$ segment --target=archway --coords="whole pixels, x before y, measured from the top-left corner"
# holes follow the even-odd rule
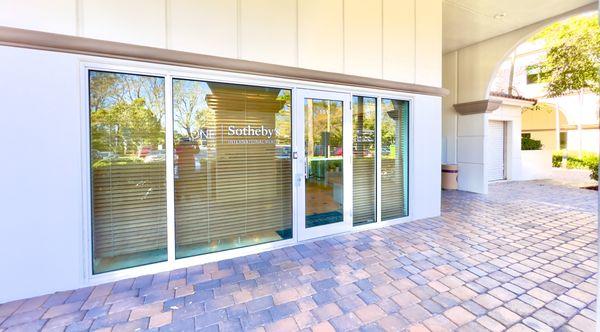
[[[600,140],[599,111],[600,105],[598,96],[589,90],[582,88],[560,90],[549,93],[549,87],[555,86],[544,83],[545,78],[550,77],[550,73],[559,73],[566,65],[562,65],[549,70],[538,65],[546,60],[548,48],[554,45],[564,45],[566,41],[561,41],[562,36],[551,33],[556,30],[543,30],[553,23],[557,23],[553,28],[566,29],[570,36],[588,36],[597,29],[597,11],[590,11],[576,15],[569,15],[532,31],[521,39],[497,66],[487,88],[486,97],[492,99],[501,96],[511,98],[536,100],[536,106],[523,109],[521,113],[522,153],[522,169],[532,169],[536,172],[523,172],[523,180],[538,179],[547,179],[558,180],[565,184],[581,187],[593,186],[597,183],[590,178],[589,164],[593,159],[597,160]],[[561,57],[573,63],[572,53]],[[573,45],[573,49],[578,49],[577,45],[593,44],[581,42]],[[581,31],[591,32],[580,34]]]

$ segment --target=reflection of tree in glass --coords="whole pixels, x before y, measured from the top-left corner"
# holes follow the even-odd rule
[[[291,145],[291,94],[290,90],[281,90],[276,100],[284,101],[285,103],[278,113],[275,114],[276,120],[276,128],[280,134],[276,138],[276,145]]]
[[[393,103],[389,100],[383,99],[382,102],[382,114],[383,112],[381,128],[382,152],[382,157],[394,158],[394,155],[390,153],[394,148],[397,139],[396,134],[397,124],[399,117],[400,110],[395,108]]]
[[[342,109],[341,102],[337,101],[323,100],[314,99],[312,102],[312,108],[313,116],[312,120],[313,136],[315,146],[322,145],[323,133],[329,133],[329,146],[333,148],[342,146]],[[320,155],[324,155],[325,151],[321,151]]]
[[[146,146],[155,146],[164,144],[164,133],[160,121],[156,118],[154,113],[147,107],[143,99],[137,99],[130,103],[120,102],[109,108],[104,108],[94,111],[91,116],[92,130],[92,148],[101,151],[110,151],[122,155],[137,154]]]
[[[375,149],[375,125],[376,103],[375,98],[363,97],[354,96],[353,99],[353,129],[354,127],[353,140],[355,153],[360,156],[371,156]]]
[[[200,130],[214,129],[215,125],[215,115],[214,111],[207,107],[205,100],[206,93],[202,86],[202,82],[182,80],[174,80],[173,85],[173,97],[175,130],[178,136],[186,137],[192,140],[196,140],[200,138]]]
[[[90,109],[93,112],[101,108],[107,108],[118,103],[131,103],[137,99],[144,99],[147,106],[161,123],[164,121],[165,106],[164,105],[164,78],[157,77],[106,72],[90,71]]]

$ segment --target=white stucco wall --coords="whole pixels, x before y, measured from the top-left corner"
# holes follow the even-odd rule
[[[77,57],[55,53],[0,47],[0,56],[3,64],[0,68],[0,108],[3,118],[0,139],[4,144],[5,155],[14,161],[4,160],[0,166],[2,189],[0,193],[0,208],[2,215],[0,226],[0,272],[0,303],[13,299],[46,293],[54,290],[80,287],[83,274],[83,251],[82,153],[81,142],[82,128],[80,112],[79,69]]]
[[[3,153],[13,161],[0,163],[2,189],[0,193],[0,207],[3,222],[0,222],[0,250],[3,254],[0,260],[0,277],[0,302],[86,286],[90,282],[84,278],[85,247],[84,226],[90,219],[83,213],[83,207],[90,198],[83,184],[88,166],[83,164],[82,157],[88,150],[82,144],[82,135],[88,135],[81,121],[86,111],[81,105],[81,61],[114,61],[75,55],[0,46],[0,57],[4,63],[0,68],[0,106],[3,116],[0,140],[6,143]],[[410,184],[411,216],[416,219],[440,215],[441,97],[415,96],[411,131],[413,147],[427,147],[412,149]],[[130,63],[139,67],[145,64]]]
[[[442,0],[218,0],[55,0],[0,0],[0,25],[58,33],[235,58],[365,76],[441,87],[442,21]]]
[[[488,115],[484,113],[480,114],[462,115],[457,116],[457,152],[456,152],[458,167],[458,190],[480,193],[487,193],[487,180],[485,165],[485,137],[487,130]]]
[[[506,123],[505,135],[506,139],[505,151],[506,155],[505,162],[505,172],[507,180],[521,180],[521,106],[513,104],[510,100],[503,100],[503,104],[496,110],[492,112],[468,115],[457,115],[457,161],[459,169],[458,180],[459,190],[487,194],[488,190],[488,182],[487,171],[489,135],[488,125],[490,121],[502,121]]]

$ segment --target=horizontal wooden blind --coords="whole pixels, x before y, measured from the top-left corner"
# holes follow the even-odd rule
[[[211,93],[204,96],[207,108],[203,111],[214,113],[214,120],[205,130],[216,133],[213,137],[192,142],[201,153],[192,162],[182,163],[187,157],[178,156],[177,175],[175,182],[175,211],[177,256],[180,257],[282,239],[291,236],[292,220],[292,174],[290,154],[291,137],[281,134],[278,138],[274,131],[277,127],[287,132],[291,131],[291,115],[288,101],[277,98],[282,90],[217,83],[208,83]],[[271,138],[262,134],[230,135],[229,128],[241,129],[245,128],[273,130]],[[176,146],[177,154],[186,150]],[[281,110],[288,107],[287,112]]]
[[[165,172],[165,162],[147,164],[114,165],[103,167],[94,168],[93,172],[94,232],[94,252],[96,258],[116,256],[154,250],[165,247],[167,242]]]

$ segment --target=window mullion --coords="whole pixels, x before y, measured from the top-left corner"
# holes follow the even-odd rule
[[[375,127],[376,133],[375,137],[376,145],[376,201],[375,203],[376,207],[376,222],[381,222],[381,168],[382,146],[382,112],[381,99],[382,98],[378,97],[376,103],[376,120]]]
[[[167,242],[168,262],[174,262],[175,258],[175,227],[174,188],[174,169],[173,118],[173,105],[172,82],[172,76],[168,75],[165,78],[165,113],[166,141],[166,178],[167,200]]]

